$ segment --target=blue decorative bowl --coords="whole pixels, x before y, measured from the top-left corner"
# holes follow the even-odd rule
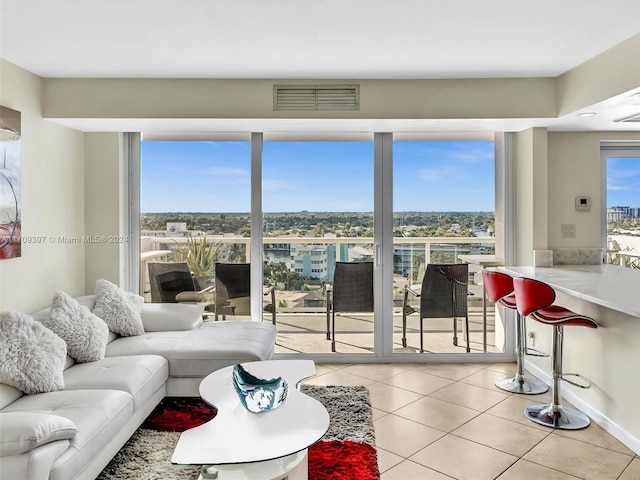
[[[280,406],[286,399],[288,388],[287,382],[280,377],[269,379],[261,379],[256,377],[244,369],[241,364],[236,364],[233,369],[232,376],[234,387],[244,407],[248,410],[254,413],[258,413],[272,410]]]

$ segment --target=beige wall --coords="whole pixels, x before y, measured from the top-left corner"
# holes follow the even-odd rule
[[[86,133],[85,138],[85,193],[84,197],[85,211],[85,233],[97,241],[85,244],[86,271],[85,278],[87,292],[93,292],[96,280],[103,278],[120,285],[120,271],[121,263],[120,248],[126,235],[121,232],[120,221],[123,195],[122,190],[126,188],[123,172],[122,157],[122,135],[118,133]]]
[[[568,247],[601,248],[602,244],[601,202],[602,184],[607,180],[602,178],[602,165],[600,155],[600,142],[605,141],[640,141],[640,132],[549,132],[548,137],[548,179],[549,184],[548,193],[549,208],[548,229],[548,240],[549,248],[564,248]],[[587,212],[575,211],[575,197],[579,195],[588,195],[592,201],[591,210]],[[576,238],[562,238],[561,226],[566,223],[576,225]]]
[[[543,128],[533,128],[516,134],[515,185],[515,206],[516,210],[515,221],[515,240],[516,246],[515,259],[517,265],[532,265],[533,249],[547,249],[547,219],[548,215],[547,208],[547,131]]]
[[[640,132],[549,132],[545,129],[534,128],[516,134],[516,183],[515,188],[516,218],[515,223],[516,265],[532,265],[532,253],[534,249],[577,248],[602,248],[602,184],[607,180],[602,178],[602,167],[600,155],[600,144],[604,141],[640,141]],[[589,212],[575,211],[575,196],[586,195],[591,198],[592,206]],[[575,225],[575,238],[562,238],[562,224]]]
[[[14,310],[30,312],[48,306],[55,291],[63,290],[73,295],[83,294],[85,290],[85,272],[84,245],[80,243],[64,243],[58,237],[80,238],[84,232],[84,141],[82,133],[44,120],[41,115],[42,79],[0,59],[0,104],[21,112],[22,135],[21,140],[22,164],[22,235],[26,238],[42,237],[46,242],[37,244],[23,243],[22,257],[0,261],[0,310]]]
[[[557,115],[556,78],[508,79],[386,80],[258,80],[236,79],[229,80],[211,79],[52,79],[45,80],[43,113],[46,118],[153,118],[335,118],[358,119],[469,118],[551,118]],[[360,109],[356,111],[273,111],[273,85],[282,83],[294,84],[355,83],[360,84]]]
[[[640,83],[640,35],[636,35],[558,77],[558,115],[564,115],[593,104],[636,88]]]

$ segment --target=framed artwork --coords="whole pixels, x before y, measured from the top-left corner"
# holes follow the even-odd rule
[[[21,257],[21,159],[20,150],[21,128],[21,119],[20,112],[0,106],[0,260]]]

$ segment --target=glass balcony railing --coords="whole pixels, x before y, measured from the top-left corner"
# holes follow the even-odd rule
[[[280,303],[278,311],[282,313],[291,312],[315,311],[325,308],[324,296],[313,292],[332,281],[333,269],[336,261],[365,261],[374,259],[372,238],[264,237],[265,285],[275,285],[279,298],[287,297],[287,293],[296,293],[296,299]],[[431,263],[459,263],[459,255],[476,254],[493,254],[495,250],[495,237],[415,237],[415,238],[394,238],[394,298],[400,298],[404,285],[420,283],[428,258]],[[180,261],[179,252],[187,246],[189,239],[184,237],[141,237],[141,291],[149,293],[147,262],[152,261]],[[216,261],[251,262],[250,237],[229,237],[207,236],[206,241],[217,248]],[[474,286],[479,268],[470,268],[470,284]]]
[[[263,241],[264,286],[275,286],[277,320],[280,346],[286,351],[309,353],[323,353],[330,343],[326,339],[326,285],[331,284],[336,261],[373,261],[374,246],[371,237],[265,237]],[[394,239],[393,268],[393,299],[394,331],[400,335],[404,288],[421,282],[427,263],[459,263],[464,255],[492,255],[495,251],[495,237],[404,237]],[[184,237],[141,237],[141,289],[149,302],[148,261],[180,261],[190,240]],[[252,258],[249,237],[205,236],[199,238],[216,249],[216,261],[250,263]],[[346,340],[341,348],[351,352],[373,352],[373,314],[361,314],[354,317],[346,332],[341,332],[340,338]],[[482,323],[482,289],[479,265],[469,265],[469,313],[476,318],[478,326]],[[301,335],[317,335],[320,347],[300,344]],[[449,321],[443,321],[438,329],[448,339],[450,335]],[[270,320],[270,313],[265,313],[265,321]],[[494,317],[491,310],[490,324]]]

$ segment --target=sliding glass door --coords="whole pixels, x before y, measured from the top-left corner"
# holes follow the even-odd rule
[[[140,162],[140,290],[147,301],[175,301],[176,293],[171,290],[164,291],[156,276],[166,273],[167,287],[176,282],[177,274],[169,275],[180,266],[172,264],[185,264],[193,278],[193,289],[199,291],[207,289],[213,293],[215,262],[237,263],[250,261],[250,238],[251,216],[250,212],[251,184],[250,180],[251,146],[250,141],[142,141],[141,145]],[[163,267],[150,276],[149,263],[172,263]],[[212,295],[202,297],[202,302],[213,308],[215,300]],[[246,320],[250,317],[247,309],[238,309],[235,313],[243,313]]]
[[[504,352],[503,341],[496,342],[494,309],[484,304],[481,271],[484,266],[495,264],[495,159],[493,138],[482,139],[426,138],[396,135],[393,150],[393,226],[394,258],[393,283],[394,317],[393,350],[397,354],[432,353],[469,353]],[[429,298],[424,295],[432,289],[440,289],[440,298]]]
[[[208,307],[207,321],[217,320],[274,322],[278,330],[276,353],[286,355],[309,355],[319,360],[340,356],[358,361],[369,358],[394,359],[438,358],[453,355],[480,354],[491,353],[505,355],[505,325],[494,306],[483,302],[481,268],[495,264],[495,160],[493,139],[485,135],[470,139],[464,136],[371,134],[246,134],[245,141],[174,141],[146,140],[141,143],[140,184],[140,287],[147,301],[161,301],[149,273],[149,263],[182,263],[193,276],[193,291],[209,291],[209,296],[198,301]],[[421,302],[422,286],[431,265],[466,264],[464,275],[455,279],[465,287],[465,313],[457,318],[426,314]],[[248,293],[233,299],[217,297],[214,263],[246,264],[253,299]],[[365,277],[347,282],[347,289],[338,286],[336,270],[342,264],[370,264]],[[371,283],[365,301],[356,287]],[[356,302],[356,307],[335,299],[346,291],[347,300]]]
[[[333,294],[339,299],[343,292],[334,290],[337,262],[368,263],[373,261],[373,215],[374,194],[373,141],[301,141],[266,141],[263,148],[262,181],[264,267],[264,284],[275,287],[276,293],[278,336],[277,351],[283,353],[329,353],[333,344],[336,352],[347,353],[372,354],[374,349],[374,311],[336,311],[334,315],[328,307],[340,307],[339,302],[333,304]]]

